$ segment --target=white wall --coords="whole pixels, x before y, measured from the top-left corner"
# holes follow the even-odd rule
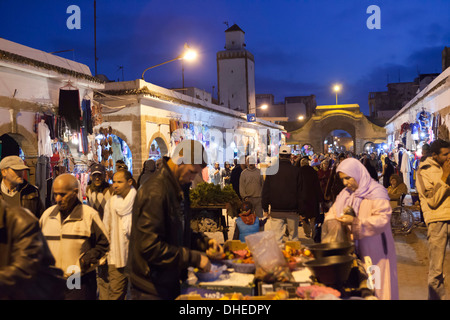
[[[222,59],[218,61],[219,65],[219,83],[220,105],[234,110],[237,109],[241,112],[247,113],[247,100],[246,85],[247,87],[246,79],[247,77],[245,73],[245,59]]]

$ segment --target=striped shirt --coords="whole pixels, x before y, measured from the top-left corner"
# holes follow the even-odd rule
[[[93,208],[98,212],[101,219],[103,220],[104,210],[107,202],[113,195],[113,191],[109,184],[105,182],[103,185],[96,189],[92,184],[88,186],[86,190],[87,204]]]

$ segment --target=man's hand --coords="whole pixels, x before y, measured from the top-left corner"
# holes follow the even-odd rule
[[[353,223],[354,217],[350,215],[346,214],[343,215],[339,218],[336,219],[344,225],[351,225]]]
[[[206,256],[202,254],[201,257],[199,268],[201,271],[205,272],[209,272],[211,268],[211,264],[210,260]]]
[[[442,167],[443,171],[443,174],[441,179],[446,183],[447,181],[447,179],[450,174],[450,159],[447,159],[444,163]]]
[[[223,253],[223,249],[218,242],[214,239],[210,239],[208,243],[209,248],[207,249],[206,253],[208,257],[214,259],[214,258],[218,259],[222,258]]]

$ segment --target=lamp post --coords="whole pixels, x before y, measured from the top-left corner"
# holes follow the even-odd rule
[[[175,58],[156,65],[150,67],[145,69],[142,74],[141,79],[144,80],[144,74],[149,70],[168,63],[178,60],[182,60],[182,62],[185,60],[189,60],[187,61],[193,60],[197,57],[197,53],[193,50],[185,43],[184,46],[184,51],[180,55]],[[182,65],[182,83],[184,89],[184,65]]]
[[[342,87],[338,84],[334,85],[333,89],[335,93],[336,97],[336,106],[338,103],[338,92],[340,92],[341,88]]]
[[[257,114],[258,110],[267,110],[269,106],[267,105],[269,104],[264,104],[260,105],[261,106],[255,108],[255,115]]]

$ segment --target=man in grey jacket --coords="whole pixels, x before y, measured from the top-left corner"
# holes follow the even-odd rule
[[[445,299],[445,289],[443,269],[446,249],[450,234],[450,188],[449,184],[450,166],[450,143],[439,139],[431,144],[430,151],[432,155],[421,162],[417,174],[417,190],[419,194],[421,207],[428,230],[427,238],[429,247],[428,300],[438,300]]]
[[[252,203],[254,209],[257,217],[263,218],[263,212],[261,202],[261,196],[264,180],[260,170],[256,166],[256,158],[249,156],[246,159],[247,168],[242,171],[239,182],[239,189],[241,197],[244,201],[246,199]]]

